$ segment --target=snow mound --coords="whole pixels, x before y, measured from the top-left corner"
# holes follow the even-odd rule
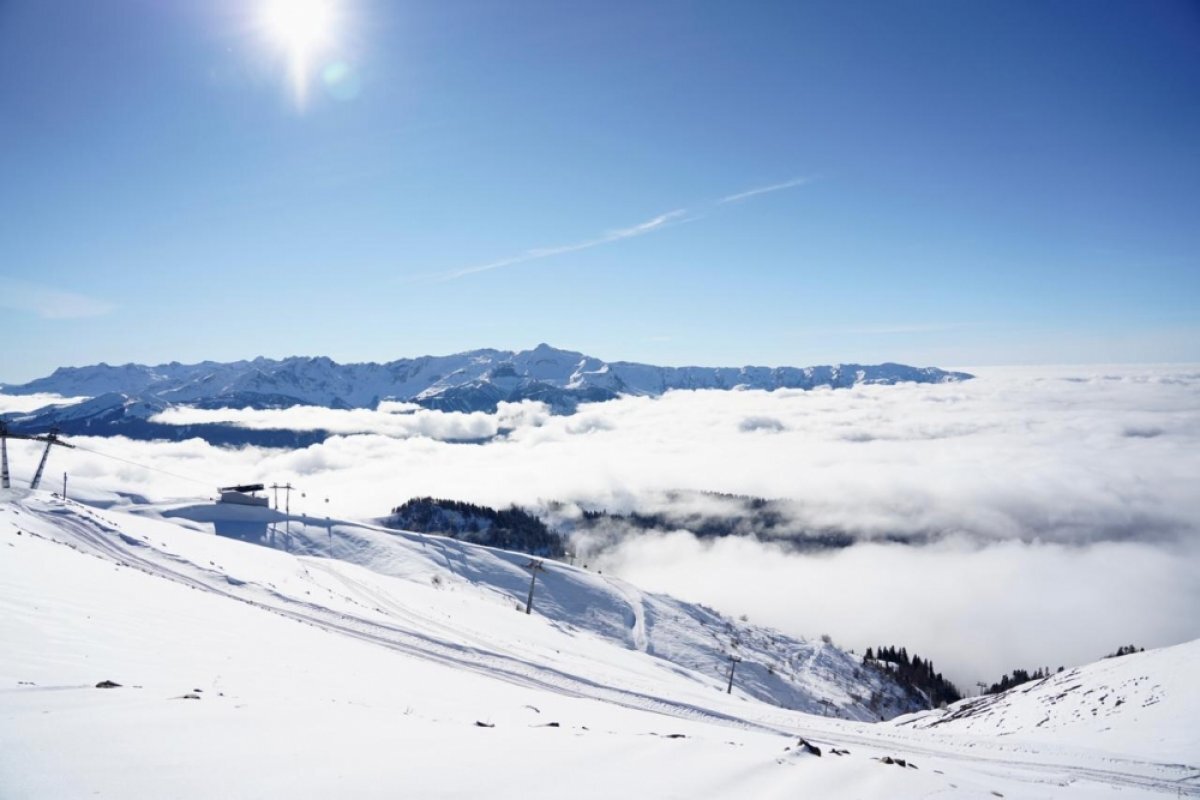
[[[1161,759],[1195,759],[1200,738],[1200,724],[1193,715],[1200,704],[1200,640],[1175,646],[1106,659],[1016,686],[1006,692],[963,700],[941,711],[915,714],[893,720],[893,725],[945,732],[1008,736],[1056,741],[1064,739]]]

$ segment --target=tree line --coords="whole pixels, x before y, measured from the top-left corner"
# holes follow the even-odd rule
[[[412,499],[392,509],[390,516],[384,520],[385,526],[395,529],[437,534],[478,544],[526,553],[535,556],[562,559],[566,552],[562,537],[550,529],[539,519],[515,505],[503,510],[454,500],[423,497]]]
[[[926,695],[934,707],[962,700],[962,693],[953,683],[943,677],[941,673],[936,671],[931,660],[923,659],[916,654],[910,657],[905,647],[882,646],[877,648],[868,647],[863,659],[864,664],[887,669],[902,682]]]

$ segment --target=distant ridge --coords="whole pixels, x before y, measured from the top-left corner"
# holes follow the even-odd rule
[[[604,401],[627,395],[656,396],[677,389],[810,389],[822,386],[845,388],[863,384],[930,383],[956,382],[973,377],[966,373],[888,363],[876,365],[851,364],[803,367],[666,367],[620,361],[608,362],[585,354],[541,344],[528,351],[481,349],[445,356],[426,356],[383,363],[339,364],[326,357],[298,357],[218,363],[141,365],[62,367],[50,375],[22,385],[0,384],[0,393],[18,395],[45,393],[92,398],[80,405],[43,408],[29,414],[6,415],[17,429],[42,430],[56,425],[66,433],[131,436],[138,438],[170,438],[198,435],[220,444],[243,443],[298,445],[321,434],[312,432],[217,430],[228,426],[172,426],[147,421],[161,410],[176,405],[265,409],[307,405],[341,409],[377,407],[384,400],[404,401],[443,411],[495,411],[500,402],[541,401],[557,413],[572,413],[579,403]]]

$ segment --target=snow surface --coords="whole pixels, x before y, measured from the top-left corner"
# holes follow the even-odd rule
[[[1185,760],[1194,759],[1200,742],[1200,720],[1183,727],[1175,724],[1180,708],[1200,709],[1200,639],[1172,647],[1111,658],[1031,681],[999,694],[966,699],[944,710],[911,715],[892,721],[898,725],[941,731],[1006,735],[1019,734],[1032,740],[1054,742],[1064,737],[1099,748],[1116,749],[1148,758]]]
[[[780,648],[763,629],[736,626],[747,662],[786,652],[790,679],[772,685],[742,662],[734,695],[725,695],[721,662],[732,622],[591,572],[550,563],[540,578],[532,616],[516,610],[528,586],[526,557],[430,536],[388,533],[368,525],[310,519],[279,525],[271,548],[232,538],[272,541],[261,510],[202,506],[94,508],[39,492],[7,490],[0,499],[0,794],[6,798],[109,796],[128,798],[580,796],[689,797],[1077,797],[1200,796],[1195,692],[1185,688],[1200,659],[1197,643],[1080,668],[1073,696],[1145,675],[1146,688],[1123,690],[1142,701],[1159,698],[1147,715],[1111,714],[1103,723],[1126,735],[1099,736],[1099,722],[1061,722],[1050,737],[1031,712],[976,729],[964,717],[926,715],[889,725],[830,718],[768,704],[757,696],[788,689],[795,704],[829,699],[850,716],[855,710],[837,649],[798,641]],[[800,734],[824,749],[820,759],[794,747]],[[1154,746],[1130,743],[1149,731],[1160,734]],[[904,757],[916,768],[882,763],[882,756]],[[94,688],[103,679],[122,684],[116,689]]]

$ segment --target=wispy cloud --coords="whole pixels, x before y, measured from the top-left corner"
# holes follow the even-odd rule
[[[810,331],[814,333],[833,333],[841,335],[890,335],[911,334],[945,332],[969,327],[966,323],[946,322],[944,323],[912,323],[884,324],[823,329]]]
[[[684,219],[687,213],[686,209],[675,209],[633,226],[612,230],[592,239],[565,245],[529,249],[515,256],[487,263],[452,271],[436,276],[435,280],[448,281],[475,274],[568,253],[580,251],[647,234]]]
[[[646,221],[629,227],[612,230],[594,238],[570,244],[528,249],[514,256],[429,276],[433,282],[446,282],[472,275],[574,252],[578,252],[657,231],[672,224],[700,219],[702,215],[691,215],[688,208],[680,208],[658,215]],[[756,188],[730,195],[708,203],[705,207],[709,208],[803,185],[812,181],[810,177],[801,177],[784,182]]]
[[[800,177],[785,182],[754,188],[724,197],[719,200],[720,205],[739,201],[765,194],[784,190],[796,187],[810,183],[812,179],[808,177]]]
[[[45,319],[70,319],[99,316],[107,314],[114,310],[114,304],[102,299],[67,291],[63,291],[42,285],[19,280],[6,279],[3,292],[0,292],[0,307],[32,313]]]

